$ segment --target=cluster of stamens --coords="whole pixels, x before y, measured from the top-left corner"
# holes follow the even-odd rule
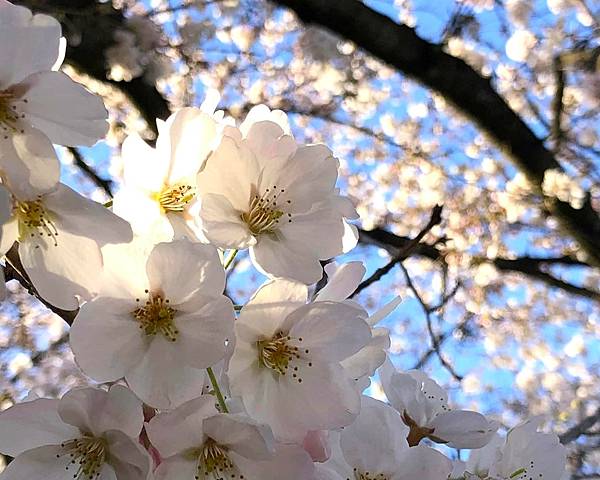
[[[77,480],[93,480],[100,476],[100,472],[107,456],[107,445],[105,439],[89,436],[84,437],[68,441],[61,444],[63,450],[63,454],[56,454],[57,458],[68,456],[70,461],[65,468],[67,471],[75,469],[71,477]]]
[[[285,193],[285,189],[281,188],[279,190],[275,184],[272,188],[267,188],[262,196],[257,193],[252,194],[248,211],[241,215],[242,220],[247,224],[250,231],[253,235],[258,235],[262,233],[272,233],[278,226],[282,217],[286,216],[289,223],[292,223],[292,215],[283,211],[278,203],[281,195]],[[291,200],[286,200],[285,204],[291,204]]]
[[[24,133],[24,130],[19,125],[19,120],[25,118],[25,115],[19,112],[15,103],[14,95],[8,91],[0,91],[0,134],[4,139],[8,139],[10,134],[19,133]],[[22,102],[27,103],[27,99],[21,99]]]
[[[40,198],[29,201],[17,201],[15,204],[15,211],[19,224],[19,233],[22,240],[27,236],[34,238],[36,234],[42,237],[46,236],[52,238],[55,246],[58,246],[57,236],[58,238],[58,231],[56,227],[45,208]]]
[[[354,479],[347,478],[347,480],[388,480],[388,478],[385,474],[381,473],[377,474],[369,472],[362,472],[360,471],[356,468],[353,469],[354,473]]]
[[[160,332],[166,339],[172,342],[176,342],[179,332],[174,323],[174,318],[177,311],[169,306],[169,299],[163,299],[161,295],[155,295],[149,294],[148,300],[142,305],[131,313],[139,323],[139,327],[146,335],[153,336]],[[138,304],[140,299],[135,299]]]
[[[305,355],[310,353],[309,349],[300,350],[297,346],[290,344],[292,337],[282,332],[278,332],[270,339],[256,341],[259,354],[259,361],[261,365],[270,369],[282,375],[286,375],[291,370],[292,378],[301,383],[300,371],[298,365],[294,365],[294,361],[300,360]],[[312,367],[312,362],[307,362],[308,367]],[[302,343],[302,338],[298,338],[297,341]]]
[[[192,201],[195,195],[194,188],[189,185],[177,185],[175,186],[169,186],[159,193],[156,197],[162,209],[166,212],[183,212],[185,209],[188,203]]]
[[[209,438],[204,443],[198,454],[197,461],[197,466],[195,479],[198,480],[209,478],[216,480],[225,480],[225,478],[234,478],[245,479],[242,474],[237,475],[231,471],[236,469],[227,454],[227,448],[220,445],[213,440]]]

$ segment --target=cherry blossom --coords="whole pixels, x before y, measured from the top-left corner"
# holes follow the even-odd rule
[[[124,184],[114,199],[114,208],[115,212],[130,221],[136,233],[143,235],[152,235],[159,241],[168,241],[177,236],[186,235],[192,239],[198,239],[199,229],[196,220],[198,191],[196,181],[197,175],[217,138],[217,128],[214,119],[199,108],[184,108],[171,115],[166,122],[158,121],[159,133],[156,148],[152,148],[136,134],[127,138],[123,144],[122,155],[124,166]]]
[[[323,275],[319,260],[331,258],[356,245],[356,234],[345,222],[344,218],[356,218],[356,213],[350,201],[335,189],[339,163],[325,145],[300,145],[281,127],[282,117],[272,112],[269,116],[279,118],[279,124],[269,120],[242,124],[244,131],[249,124],[248,133],[230,127],[225,129],[222,141],[208,160],[198,179],[201,198],[201,216],[204,232],[209,241],[220,248],[241,249],[249,248],[253,262],[262,272],[273,277],[288,277],[308,284],[316,281]],[[262,109],[253,114],[258,118],[267,113]]]
[[[459,466],[452,477],[464,476],[464,478],[504,480],[528,480],[532,478],[542,480],[560,480],[563,476],[566,459],[566,450],[555,434],[542,433],[538,431],[541,421],[539,417],[524,422],[511,429],[503,440],[498,434],[484,447],[471,453],[467,462]]]
[[[0,167],[7,183],[14,192],[22,193],[31,187],[47,192],[55,186],[59,177],[59,166],[52,143],[72,146],[77,145],[91,145],[105,135],[108,129],[107,112],[100,98],[93,95],[62,72],[50,71],[58,60],[61,31],[60,24],[52,17],[42,14],[32,15],[31,11],[21,6],[16,6],[5,0],[0,0]]]
[[[18,250],[22,265],[41,297],[55,306],[67,310],[73,310],[79,307],[79,299],[89,299],[94,294],[96,281],[102,270],[103,262],[100,248],[109,243],[119,243],[131,241],[132,233],[129,224],[101,205],[79,194],[64,184],[59,184],[55,190],[45,193],[18,194],[12,191],[11,217],[2,227],[0,251],[4,255],[17,240]]]
[[[168,243],[161,243],[151,248],[138,242],[104,249],[105,273],[97,297],[83,305],[71,328],[70,341],[77,363],[83,372],[99,382],[113,381],[124,377],[131,389],[146,403],[157,408],[172,408],[201,394],[204,386],[204,369],[215,364],[224,358],[227,350],[227,341],[233,338],[233,305],[223,294],[225,278],[216,250],[210,246],[182,239]]]
[[[234,352],[229,364],[228,374],[232,394],[241,396],[245,407],[251,417],[270,425],[277,438],[301,442],[309,430],[337,428],[351,423],[358,413],[360,406],[360,397],[357,389],[341,364],[370,342],[371,335],[365,312],[344,303],[325,301],[306,304],[308,287],[282,278],[265,283],[244,307],[235,325],[236,343]]]
[[[450,410],[447,399],[447,394],[436,382],[420,371],[412,370],[405,373],[396,371],[391,362],[387,360],[379,371],[384,391],[390,403],[401,415],[402,420],[409,428],[408,441],[410,445],[418,445],[423,438],[428,438],[439,443],[445,443],[455,448],[480,448],[487,444],[493,436],[498,428],[499,424],[486,418],[477,412],[464,410]]]
[[[220,413],[215,409],[213,397],[206,395],[187,402],[171,412],[160,414],[152,419],[147,426],[147,432],[151,441],[161,454],[162,460],[155,473],[156,480],[167,479],[231,479],[264,480],[284,478],[300,478],[310,480],[314,468],[309,456],[298,447],[277,445],[269,428],[256,422],[243,414],[232,414]]]
[[[409,430],[395,410],[382,402],[363,395],[360,414],[354,423],[335,434],[332,440],[332,457],[318,469],[321,480],[344,480],[348,479],[363,480],[411,480],[417,478],[427,480],[445,480],[452,469],[452,463],[441,453],[431,448],[423,446],[409,447],[406,438]]]
[[[59,400],[42,398],[20,403],[0,413],[0,451],[15,458],[3,473],[2,478],[7,480],[36,479],[118,480],[148,480],[150,473],[150,457],[137,441],[143,425],[142,403],[126,388],[116,384],[109,391],[93,388],[72,389]]]

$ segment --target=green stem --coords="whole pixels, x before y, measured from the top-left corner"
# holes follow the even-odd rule
[[[225,261],[224,265],[224,269],[226,270],[230,267],[238,252],[238,250],[237,249],[233,249],[228,255]]]
[[[226,405],[225,400],[219,387],[218,382],[214,373],[211,367],[207,367],[207,372],[215,395],[218,401],[222,413],[229,413]]]

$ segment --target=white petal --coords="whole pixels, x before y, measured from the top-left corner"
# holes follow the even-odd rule
[[[11,248],[14,243],[18,238],[18,222],[14,216],[11,220],[3,224],[1,228],[0,250],[0,254],[4,255]]]
[[[241,218],[241,212],[235,209],[227,197],[215,194],[206,194],[202,198],[200,213],[204,233],[211,243],[221,248],[228,249],[245,249],[257,242],[249,230],[247,225]]]
[[[110,454],[108,461],[115,472],[118,480],[147,480],[151,469],[151,458],[147,452],[140,444],[138,438],[132,438],[126,435],[122,431],[116,430],[110,430],[104,436],[107,441]]]
[[[170,241],[174,235],[173,228],[170,223],[168,218],[162,209],[158,201],[152,197],[145,191],[127,186],[120,189],[113,198],[113,212],[129,222],[135,234],[149,238],[156,242],[165,241]]]
[[[402,300],[401,296],[397,296],[396,298],[389,302],[379,309],[372,315],[367,319],[368,325],[374,326],[389,315],[398,307]]]
[[[272,433],[268,427],[257,423],[247,416],[242,415],[220,414],[204,420],[203,425],[204,433],[221,445],[225,446],[230,450],[246,458],[254,460],[267,460],[273,457],[274,451],[274,439]]]
[[[244,459],[239,459],[237,463],[238,466],[246,478],[251,479],[270,480],[293,479],[312,480],[314,477],[314,465],[309,456],[302,448],[296,445],[290,445],[278,444],[275,455],[271,460],[255,461],[244,461]]]
[[[87,431],[100,435],[109,430],[117,430],[132,438],[136,438],[140,433],[143,423],[142,404],[130,390],[120,385],[113,385],[108,392],[98,388],[81,388],[72,390],[63,396],[59,404],[58,409],[60,416],[65,422],[78,427],[83,431]]]
[[[349,297],[360,283],[366,271],[366,269],[362,262],[356,261],[346,263],[336,268],[335,263],[330,263],[325,267],[325,271],[328,276],[328,281],[325,287],[321,289],[314,300],[325,300],[342,301]]]
[[[286,134],[290,134],[290,128],[287,116],[282,110],[271,110],[265,105],[257,105],[252,107],[241,124],[240,126],[240,130],[244,136],[246,136],[251,127],[257,122],[266,121],[270,121],[275,123],[281,127],[282,131]]]
[[[0,7],[0,26],[0,90],[3,90],[17,83],[32,73],[49,70],[55,62],[59,53],[59,41],[61,34],[60,24],[53,18],[47,15],[39,14],[32,17],[30,11],[6,3]]]
[[[158,450],[162,457],[169,457],[186,451],[191,448],[199,447],[205,439],[203,428],[203,423],[205,419],[218,414],[215,404],[215,398],[209,395],[204,395],[184,403],[170,412],[163,412],[151,419],[145,428],[152,443]]]
[[[155,149],[152,148],[136,134],[132,134],[123,142],[122,149],[122,156],[124,163],[124,183],[131,188],[137,188],[144,191],[157,193],[160,192],[166,183],[169,165],[169,158],[160,156]]]
[[[192,242],[186,238],[168,243],[159,243],[152,251],[148,259],[147,272],[152,291],[162,291],[165,297],[169,299],[172,304],[178,304],[183,302],[200,289],[203,295],[209,296],[222,294],[225,286],[225,274],[217,252],[213,246]]]
[[[168,175],[168,184],[174,184],[184,179],[193,178],[195,184],[196,176],[201,169],[206,158],[214,146],[217,134],[216,123],[209,115],[196,108],[184,108],[172,115],[167,122],[169,124],[170,150],[169,155],[171,163]]]
[[[132,314],[136,307],[134,302],[101,297],[84,304],[81,308],[70,330],[70,344],[74,354],[76,363],[83,371],[87,375],[99,382],[117,381],[124,376],[128,370],[141,361],[147,346],[144,336]]]
[[[57,413],[58,400],[43,398],[17,404],[10,408],[0,413],[0,453],[14,457],[30,449],[46,445],[55,445],[69,439],[76,438],[79,434],[79,430],[70,425],[64,423]]]
[[[54,189],[58,183],[60,166],[56,153],[49,139],[41,132],[24,124],[20,125],[22,131],[15,134],[2,132],[0,123],[0,166],[6,178],[7,185],[17,198],[24,200],[34,199],[38,195],[48,192]]]
[[[26,78],[20,86],[24,90],[20,97],[27,101],[21,109],[30,123],[49,137],[52,143],[70,146],[82,145],[91,146],[106,135],[109,126],[107,121],[108,113],[100,97],[91,93],[81,85],[73,81],[65,73],[48,71],[35,74]]]
[[[391,478],[391,480],[413,480],[417,478],[420,480],[446,480],[452,469],[452,462],[446,457],[438,451],[428,447],[420,445],[404,450],[401,454],[396,472]]]
[[[205,371],[189,367],[182,363],[182,355],[179,351],[176,344],[168,341],[161,335],[157,334],[150,342],[149,347],[140,363],[132,368],[125,377],[132,390],[147,404],[156,408],[165,409],[175,408],[185,402],[201,395],[204,385]]]
[[[193,479],[197,474],[197,470],[196,461],[188,458],[188,456],[177,455],[166,459],[162,461],[154,473],[154,478],[157,480],[186,480]]]
[[[366,312],[359,310],[353,306],[342,303],[323,301],[302,306],[290,314],[286,320],[285,326],[290,326],[289,335],[296,339],[302,338],[296,345],[300,348],[310,349],[310,358],[317,358],[326,361],[340,361],[356,353],[370,341],[372,337],[370,329],[365,320]]]
[[[374,375],[376,369],[380,367],[384,362],[386,358],[386,352],[390,346],[389,330],[385,328],[374,328],[372,332],[373,337],[367,345],[355,354],[342,361],[342,365],[350,377],[359,381],[362,377]]]
[[[437,416],[429,423],[429,427],[434,428],[433,435],[447,442],[451,447],[461,449],[467,449],[480,448],[488,443],[495,433],[499,426],[496,422],[491,422],[478,412],[459,410],[448,411]]]

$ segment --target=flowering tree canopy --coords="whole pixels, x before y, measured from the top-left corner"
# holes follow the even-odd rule
[[[572,480],[600,478],[600,123],[600,4],[585,0],[0,0],[0,386],[0,480],[203,480]]]

